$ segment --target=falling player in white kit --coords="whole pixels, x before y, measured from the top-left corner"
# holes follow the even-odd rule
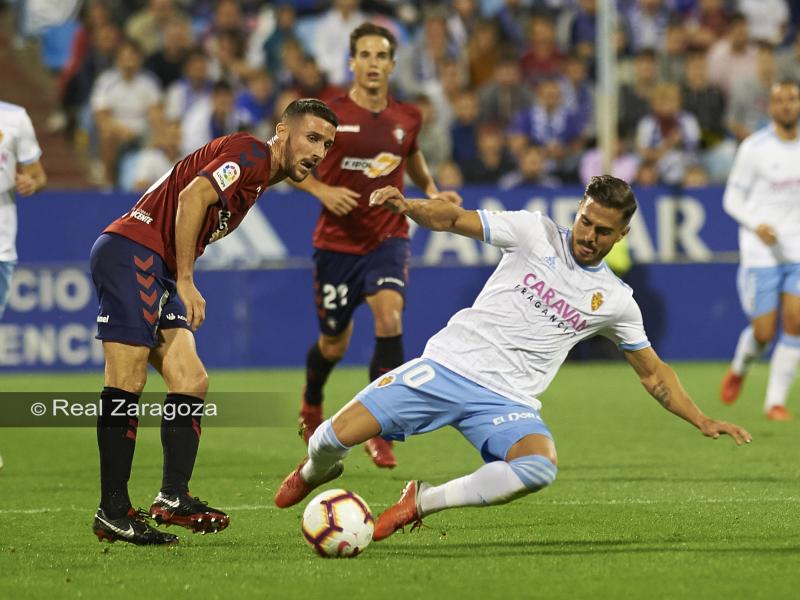
[[[469,475],[435,486],[419,481],[408,482],[399,501],[381,514],[376,523],[373,540],[384,539],[406,524],[419,522],[423,517],[448,508],[502,504],[551,485],[557,473],[554,439],[540,416],[539,396],[544,392],[572,347],[581,340],[599,334],[616,341],[649,393],[668,410],[695,425],[706,437],[732,436],[737,444],[751,442],[750,434],[738,426],[706,417],[683,389],[674,371],[657,357],[646,336],[640,312],[629,287],[615,277],[602,259],[626,233],[637,204],[628,183],[608,175],[591,178],[572,228],[561,228],[541,213],[469,211],[443,200],[407,200],[392,186],[372,193],[370,202],[404,213],[424,227],[461,234],[502,248],[504,256],[472,306],[455,314],[446,327],[430,339],[421,358],[413,359],[373,382],[333,417],[319,427],[309,441],[308,456],[281,484],[274,501],[282,508],[297,504],[318,486],[342,474],[344,457],[352,447],[376,435],[399,439],[451,425],[460,431],[479,451],[486,464]]]
[[[797,171],[800,160],[800,136],[797,131],[800,114],[800,89],[794,81],[773,84],[770,92],[769,109],[772,124],[746,138],[740,146],[724,194],[724,208],[739,224],[740,265],[737,282],[742,306],[751,324],[741,333],[730,369],[723,380],[720,393],[722,402],[730,404],[736,401],[749,366],[767,347],[776,335],[779,307],[783,331],[773,351],[764,410],[768,419],[787,420],[792,417],[785,407],[788,392],[800,362],[800,176]]]

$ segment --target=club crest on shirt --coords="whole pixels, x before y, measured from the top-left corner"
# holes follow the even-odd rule
[[[402,144],[406,134],[406,133],[399,125],[397,126],[396,126],[392,133],[399,144]]]
[[[592,311],[597,311],[602,305],[604,301],[603,293],[599,292],[595,292],[592,297],[591,302],[591,307]]]
[[[212,174],[220,189],[221,190],[225,190],[238,180],[241,172],[238,164],[232,161],[228,161],[215,170]]]
[[[389,385],[395,381],[395,375],[389,374],[381,378],[376,385],[377,388],[385,387]]]

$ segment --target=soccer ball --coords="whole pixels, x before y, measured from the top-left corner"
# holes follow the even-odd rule
[[[323,492],[312,499],[304,510],[302,522],[302,533],[309,546],[323,557],[354,557],[363,552],[372,539],[374,527],[374,519],[366,502],[357,494],[341,489],[334,489]]]

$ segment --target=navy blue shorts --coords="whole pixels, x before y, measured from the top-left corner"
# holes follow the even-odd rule
[[[374,294],[381,289],[394,289],[404,296],[408,277],[408,261],[410,253],[410,241],[404,238],[390,238],[366,255],[355,255],[325,250],[316,250],[314,254],[315,267],[314,276],[315,298],[320,329],[324,335],[336,336],[342,333],[350,323],[353,313],[366,297]]]
[[[90,256],[90,268],[99,301],[96,339],[146,346],[154,349],[158,344],[157,329],[180,328],[189,328],[186,318],[186,310],[176,291],[176,285],[172,275],[159,255],[151,250],[127,238],[113,234],[102,234],[93,245]]]

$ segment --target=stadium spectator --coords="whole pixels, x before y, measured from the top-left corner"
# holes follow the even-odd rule
[[[238,120],[247,131],[257,137],[268,139],[274,126],[272,119],[276,97],[276,92],[272,79],[266,71],[257,70],[250,78],[246,89],[241,91],[236,95],[235,108]]]
[[[468,41],[466,50],[468,66],[470,87],[477,88],[491,80],[496,66],[499,61],[503,51],[499,43],[499,35],[496,21],[485,19],[480,19],[475,24],[473,33]]]
[[[216,34],[213,48],[209,56],[209,76],[213,81],[226,80],[233,88],[243,86],[254,70],[247,62],[245,56],[245,37],[238,32],[225,30]]]
[[[155,131],[152,138],[152,143],[137,154],[131,172],[129,185],[122,184],[121,188],[128,191],[143,192],[159,179],[183,157],[181,150],[181,134],[179,125],[175,123],[169,123]]]
[[[337,86],[343,86],[350,80],[350,74],[348,68],[349,46],[349,40],[346,32],[351,31],[366,20],[366,16],[360,9],[360,0],[334,0],[333,5],[319,20],[315,28],[312,42],[313,54],[317,64],[332,85]]]
[[[629,35],[629,40],[632,51],[638,52],[647,48],[663,48],[666,30],[672,16],[665,0],[639,0],[627,4],[622,11]]]
[[[468,177],[466,166],[476,160],[478,156],[478,118],[479,110],[477,93],[470,91],[465,91],[456,98],[454,105],[454,118],[450,126],[450,134],[453,160],[459,165]]]
[[[680,83],[683,77],[685,68],[685,58],[687,47],[687,38],[685,29],[683,24],[679,22],[674,22],[667,26],[664,38],[664,44],[658,53],[658,76],[660,80],[675,83]]]
[[[115,68],[107,71],[100,75],[93,88],[90,101],[98,132],[100,145],[100,156],[104,169],[104,185],[116,185],[118,159],[121,151],[136,149],[146,140],[152,129],[160,125],[162,118],[161,104],[162,94],[157,82],[152,75],[142,70],[142,54],[137,44],[129,39],[119,45],[115,60]]]
[[[685,21],[689,38],[689,46],[703,50],[709,48],[727,33],[730,21],[730,15],[726,9],[725,0],[698,0],[694,8]]]
[[[480,18],[476,0],[452,0],[452,9],[447,19],[447,27],[448,35],[455,45],[457,53],[461,54],[473,40],[479,26]]]
[[[437,115],[436,107],[426,95],[419,95],[411,99],[411,103],[419,109],[422,120],[422,125],[418,137],[418,143],[420,150],[426,158],[429,167],[435,178],[438,174],[442,164],[451,160],[452,152],[452,144],[448,129]]]
[[[263,43],[263,61],[265,69],[274,76],[282,70],[283,66],[282,50],[285,43],[289,40],[296,40],[297,35],[296,28],[296,12],[290,1],[282,1],[275,9],[275,28]]]
[[[700,129],[695,117],[681,109],[680,88],[675,84],[663,82],[657,85],[652,96],[650,113],[640,121],[636,136],[637,151],[645,163],[653,164],[657,167],[661,182],[671,185],[677,185],[682,181],[686,168],[695,162],[700,136]]]
[[[660,174],[656,165],[654,164],[644,162],[640,162],[639,165],[634,182],[636,186],[645,187],[652,187],[658,185],[660,181]]]
[[[487,184],[496,183],[505,175],[514,170],[514,164],[505,147],[503,132],[500,128],[492,124],[482,124],[476,128],[476,153],[474,158],[461,162],[456,161],[462,172],[465,183]]]
[[[718,41],[709,49],[708,58],[708,69],[709,79],[712,84],[719,86],[728,98],[732,92],[735,82],[738,78],[753,76],[756,71],[756,49],[750,42],[747,19],[742,13],[735,13],[731,18],[727,35]]]
[[[301,67],[295,75],[295,79],[293,87],[299,97],[316,98],[325,101],[331,98],[339,95],[343,92],[342,88],[329,82],[326,75],[319,66],[313,57],[308,56],[303,59]]]
[[[232,87],[226,81],[222,80],[213,85],[210,98],[197,101],[183,118],[181,125],[182,138],[181,143],[181,151],[183,155],[187,155],[214,139],[243,130],[243,124],[239,119],[234,107],[235,96]]]
[[[137,43],[145,57],[149,57],[165,47],[174,31],[170,31],[170,24],[176,21],[182,21],[188,26],[188,21],[176,6],[174,0],[148,0],[147,5],[129,18],[125,26],[125,36]]]
[[[746,16],[748,24],[750,35],[753,40],[767,42],[773,45],[781,44],[784,40],[787,32],[789,20],[789,10],[786,0],[737,0],[737,6],[739,11]]]
[[[612,164],[610,174],[626,181],[635,181],[640,163],[639,157],[631,151],[629,141],[618,131],[616,151]],[[591,177],[603,174],[607,172],[603,165],[602,153],[600,148],[595,147],[588,149],[581,157],[579,167],[580,182],[587,185]]]
[[[524,150],[518,160],[518,165],[516,169],[497,178],[499,189],[507,190],[525,186],[535,186],[554,187],[559,185],[560,181],[555,177],[547,173],[545,155],[541,148],[531,145]]]
[[[684,174],[683,180],[681,183],[682,187],[689,189],[700,188],[704,188],[708,186],[710,182],[709,174],[703,166],[699,164],[695,164],[688,166]]]
[[[530,13],[526,0],[505,0],[494,16],[498,21],[504,42],[512,47],[515,51],[520,53],[524,51],[527,43],[525,32],[525,25]]]
[[[556,43],[555,26],[551,18],[541,14],[531,17],[527,29],[528,48],[521,58],[520,63],[525,80],[534,84],[541,78],[558,74],[563,64],[564,58]]]
[[[165,94],[165,118],[170,122],[180,122],[195,103],[210,96],[212,83],[208,77],[208,61],[204,51],[197,49],[189,53],[184,63],[183,74],[181,79],[170,85]]]
[[[190,24],[182,19],[174,19],[163,25],[164,41],[159,50],[146,57],[144,64],[144,68],[156,76],[164,90],[174,82],[181,78],[185,61],[192,48],[194,42]]]
[[[757,45],[756,66],[755,75],[738,77],[735,83],[729,98],[726,118],[727,126],[736,137],[740,141],[765,126],[769,123],[768,109],[771,85],[775,82],[776,68],[773,46],[766,42],[761,42]]]
[[[777,72],[777,80],[784,80],[800,81],[800,29],[798,27],[792,44],[778,51],[776,56]]]
[[[658,81],[657,70],[657,59],[655,51],[651,49],[639,51],[633,60],[633,79],[631,83],[623,84],[619,91],[619,112],[618,116],[621,130],[626,137],[632,136],[642,118],[647,114],[651,95]]]
[[[596,16],[597,0],[577,0],[576,9],[568,14],[567,31],[568,46],[572,52],[584,60],[589,61],[593,59],[595,52]]]
[[[398,68],[396,82],[401,91],[407,96],[422,93],[432,96],[436,95],[436,88],[440,87],[441,70],[443,62],[447,59],[454,61],[458,58],[458,54],[454,45],[449,38],[447,30],[445,13],[438,10],[431,10],[426,14],[421,27],[412,43],[399,50],[397,61]]]
[[[569,112],[575,114],[580,121],[583,135],[594,136],[595,126],[594,86],[588,79],[587,63],[577,54],[573,53],[566,59],[563,76],[561,78],[562,97],[564,105]]]
[[[464,179],[461,171],[457,164],[453,161],[445,161],[438,170],[438,178],[441,190],[457,190],[464,186]]]
[[[577,167],[577,158],[575,154],[580,148],[583,126],[579,116],[567,110],[561,100],[561,86],[556,78],[546,78],[539,81],[536,90],[536,101],[532,107],[517,114],[509,128],[509,146],[514,156],[520,156],[524,148],[530,144],[541,146],[544,150],[548,166],[548,173],[564,172]]]
[[[533,102],[533,96],[526,85],[522,85],[521,69],[515,54],[506,51],[500,58],[494,69],[492,79],[479,89],[479,113],[481,121],[497,123],[507,126],[514,116]]]

